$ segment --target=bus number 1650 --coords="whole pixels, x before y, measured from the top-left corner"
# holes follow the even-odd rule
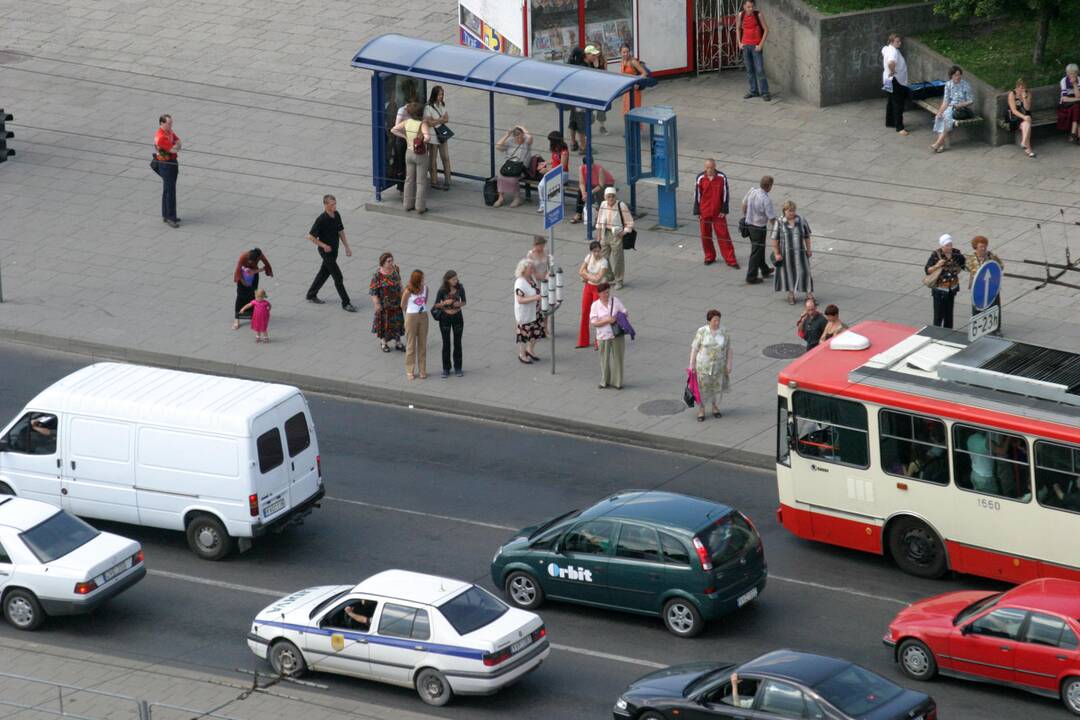
[[[976,501],[978,506],[984,509],[998,511],[1001,507],[1000,501],[984,498],[978,498]]]

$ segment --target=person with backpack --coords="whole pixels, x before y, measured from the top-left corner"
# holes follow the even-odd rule
[[[760,12],[756,8],[755,0],[745,0],[736,18],[736,40],[742,54],[748,81],[748,92],[744,95],[744,99],[760,96],[766,102],[771,101],[763,60],[763,47],[769,33],[768,27]]]
[[[615,290],[623,289],[625,265],[623,240],[626,234],[634,229],[634,221],[632,212],[624,202],[618,200],[615,187],[607,187],[604,192],[604,202],[599,206],[595,227],[600,239],[603,257],[609,261],[614,280]]]
[[[629,75],[647,77],[649,72],[643,63],[637,58],[632,55],[630,47],[624,43],[620,50],[621,59],[620,72],[625,75]],[[623,100],[623,110],[624,114],[628,113],[631,108],[631,92],[633,97],[633,108],[640,108],[642,105],[642,95],[640,86],[635,86],[633,90],[624,95]]]
[[[406,143],[405,165],[406,171],[403,199],[403,205],[406,211],[416,210],[420,215],[426,212],[426,201],[429,184],[426,179],[430,168],[428,155],[433,133],[423,115],[424,107],[420,102],[413,102],[408,105],[406,113],[407,117],[392,128],[391,133],[404,139]]]

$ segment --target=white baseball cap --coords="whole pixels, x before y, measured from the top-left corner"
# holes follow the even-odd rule
[[[608,195],[617,195],[616,190],[614,187],[610,186],[605,189],[604,194],[605,198]]]
[[[946,233],[940,236],[938,241],[940,246],[944,247],[946,245],[953,243],[953,239],[951,235]]]

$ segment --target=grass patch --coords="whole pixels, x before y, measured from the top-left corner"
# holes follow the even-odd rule
[[[975,26],[953,25],[943,29],[919,34],[917,38],[932,49],[955,62],[967,72],[1003,91],[1012,89],[1017,78],[1022,76],[1033,87],[1058,83],[1064,74],[1064,67],[1069,62],[1074,62],[1076,53],[1075,38],[1067,33],[1067,24],[1059,18],[1052,23],[1043,64],[1035,66],[1031,61],[1036,31],[1035,20],[1010,20]]]
[[[919,0],[803,0],[823,14],[829,15],[855,11],[869,10],[912,4]]]

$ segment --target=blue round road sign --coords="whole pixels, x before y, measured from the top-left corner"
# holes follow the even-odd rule
[[[976,310],[982,311],[994,304],[999,294],[1002,277],[1002,268],[996,261],[987,261],[976,271],[972,285],[972,303]]]

